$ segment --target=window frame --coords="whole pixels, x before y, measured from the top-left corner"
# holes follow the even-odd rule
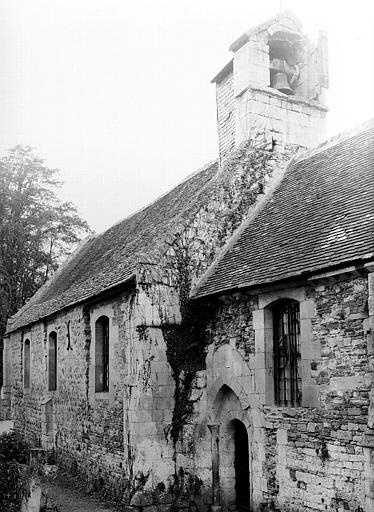
[[[31,343],[30,338],[26,338],[23,342],[23,386],[24,390],[29,390],[31,387]],[[28,354],[28,358],[26,360],[26,354]]]
[[[57,387],[58,359],[58,341],[57,332],[53,329],[48,335],[48,391],[52,392],[57,391]],[[52,347],[51,345],[52,341],[54,345],[53,350],[53,366],[51,363],[51,357]],[[52,375],[52,369],[54,369],[54,373]]]
[[[302,368],[302,364],[300,341],[300,304],[297,300],[291,299],[282,299],[271,305],[273,329],[273,360],[274,382],[274,404],[280,407],[300,407],[302,403],[302,381],[301,376]]]
[[[105,315],[101,315],[95,322],[95,341],[94,345],[95,355],[94,380],[94,387],[95,393],[108,393],[110,385],[110,334],[109,317]]]

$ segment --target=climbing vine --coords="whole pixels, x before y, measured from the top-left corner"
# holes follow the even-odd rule
[[[176,236],[173,244],[174,262],[177,276],[176,280],[179,293],[179,298],[181,317],[181,325],[171,325],[164,323],[162,328],[167,347],[166,355],[173,372],[175,383],[175,402],[170,435],[175,445],[180,433],[193,411],[194,402],[190,397],[197,371],[205,370],[205,362],[208,340],[205,325],[208,314],[209,306],[196,305],[190,298],[191,282],[191,261],[188,244],[184,243],[182,236]]]
[[[274,168],[286,156],[272,151],[274,147],[257,140],[247,143],[237,150],[221,171],[221,177],[214,183],[209,201],[204,200],[200,212],[191,216],[191,220],[180,227],[169,243],[165,268],[171,269],[174,277],[174,285],[178,290],[181,319],[180,325],[163,323],[162,329],[167,346],[167,357],[173,372],[175,383],[175,403],[170,434],[174,444],[178,440],[179,434],[193,412],[194,405],[191,394],[197,372],[205,369],[205,360],[207,348],[209,342],[206,329],[207,319],[210,315],[211,306],[191,301],[190,294],[193,281],[204,272],[222,246],[233,232],[242,222],[252,206],[256,203],[258,195],[263,193],[266,180],[272,175]]]

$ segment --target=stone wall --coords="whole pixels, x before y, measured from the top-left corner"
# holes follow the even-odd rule
[[[173,233],[165,246],[160,249],[159,260],[140,263],[135,283],[107,299],[71,308],[10,336],[6,341],[12,364],[6,377],[7,389],[12,386],[12,414],[17,428],[36,444],[56,449],[58,463],[86,480],[93,489],[98,488],[127,504],[151,512],[154,506],[207,509],[216,491],[212,481],[212,472],[217,470],[221,484],[219,495],[225,511],[235,507],[235,438],[237,421],[245,427],[249,443],[248,457],[250,498],[254,512],[273,506],[283,510],[369,510],[373,503],[373,423],[372,419],[373,357],[372,329],[373,307],[373,279],[364,275],[291,285],[254,294],[244,292],[221,297],[219,301],[190,302],[190,288],[213,261],[221,247],[246,216],[254,212],[265,190],[279,177],[293,149],[278,153],[252,143],[243,146],[225,162],[206,203]],[[281,298],[291,298],[300,302],[303,407],[285,408],[275,407],[272,368],[272,325],[269,305]],[[94,387],[95,350],[94,345],[95,322],[103,314],[110,319],[110,379],[108,392],[96,393]],[[47,392],[48,335],[52,330],[58,334],[58,368],[57,391]],[[23,389],[23,345],[26,338],[31,340],[31,389]]]
[[[216,91],[217,113],[218,132],[219,142],[219,149],[220,161],[223,162],[235,147],[235,125],[234,104],[233,75],[231,73],[222,80],[221,82],[217,83]]]
[[[247,295],[226,296],[216,310],[215,319],[210,325],[211,346],[208,353],[206,402],[200,406],[206,409],[206,421],[217,421],[223,430],[229,419],[238,418],[246,424],[250,443],[249,463],[251,468],[251,501],[253,510],[261,510],[264,506],[285,511],[349,510],[370,512],[373,508],[373,481],[372,472],[374,441],[374,430],[368,419],[368,411],[372,406],[369,396],[373,388],[373,367],[370,362],[371,333],[368,327],[368,277],[353,277],[345,279],[294,288],[279,289],[251,297]],[[312,357],[303,352],[303,386],[316,386],[318,390],[309,406],[293,407],[276,407],[272,395],[258,393],[267,362],[258,351],[260,338],[253,330],[257,322],[254,318],[262,306],[266,308],[275,300],[286,297],[296,298],[308,305],[310,314],[311,330],[309,343],[317,345]],[[217,416],[217,398],[227,385],[241,403],[241,411],[237,412],[238,406],[232,399],[231,415]],[[223,490],[223,504],[234,505],[228,491]],[[225,450],[226,437],[222,436],[221,441]]]
[[[326,128],[325,124],[326,108],[319,105],[315,102],[298,97],[288,96],[279,92],[275,89],[255,86],[247,89],[235,100],[235,135],[236,145],[257,133],[265,132],[269,138],[273,137],[279,144],[296,144],[306,147],[315,147],[326,139]]]
[[[217,177],[207,201],[171,234],[168,243],[160,249],[159,261],[140,263],[135,287],[104,300],[73,307],[34,325],[28,330],[14,332],[8,338],[12,363],[8,378],[12,388],[12,414],[17,428],[36,444],[56,449],[58,464],[83,477],[90,485],[132,504],[153,501],[155,489],[165,488],[165,499],[188,498],[192,488],[198,490],[203,504],[210,500],[210,458],[192,449],[196,440],[204,440],[210,445],[206,424],[197,421],[194,408],[203,396],[206,385],[204,346],[200,349],[202,357],[192,359],[201,341],[196,332],[197,314],[191,315],[188,296],[192,285],[210,264],[228,238],[282,172],[294,149],[290,148],[278,152],[259,141],[251,141],[232,154]],[[109,392],[95,392],[95,322],[102,315],[109,317],[110,345],[110,375]],[[49,392],[47,388],[48,338],[52,331],[57,332],[58,360],[57,390]],[[23,389],[23,346],[25,338],[31,340],[31,389]],[[200,489],[204,480],[205,492]]]
[[[132,318],[132,299],[128,292],[114,299],[90,306],[73,308],[45,321],[33,325],[28,331],[12,333],[9,338],[12,354],[12,415],[16,429],[22,432],[31,443],[56,452],[58,464],[73,473],[78,473],[87,481],[91,488],[105,488],[114,496],[121,488],[120,481],[124,474],[123,402],[125,361],[123,356],[128,340]],[[102,314],[106,314],[110,320],[111,344],[109,393],[94,393],[94,346],[92,339],[95,319]],[[48,336],[51,331],[57,332],[57,391],[48,391]],[[25,338],[31,340],[31,388],[25,390],[23,386],[22,349]]]

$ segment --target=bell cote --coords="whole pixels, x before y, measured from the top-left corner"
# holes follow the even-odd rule
[[[230,47],[234,57],[215,77],[212,82],[216,83],[217,113],[220,156],[221,160],[227,157],[229,153],[243,141],[260,134],[265,136],[269,141],[275,140],[277,144],[294,144],[306,147],[316,146],[325,139],[325,117],[328,109],[325,105],[325,91],[328,87],[327,38],[321,31],[317,44],[313,45],[302,31],[301,23],[291,11],[285,11],[265,23],[250,30],[237,39]]]

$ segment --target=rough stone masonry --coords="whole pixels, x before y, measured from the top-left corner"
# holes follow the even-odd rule
[[[87,241],[9,322],[4,345],[5,371],[1,397],[0,417],[14,420],[15,428],[36,446],[55,455],[57,463],[90,488],[111,497],[129,512],[208,511],[374,511],[374,342],[374,244],[372,234],[374,219],[373,165],[374,127],[373,121],[314,148],[324,137],[324,92],[328,85],[325,36],[321,34],[317,46],[313,46],[302,32],[300,23],[292,13],[285,12],[245,33],[231,47],[233,58],[214,79],[216,83],[220,160],[207,165],[151,205]]]

